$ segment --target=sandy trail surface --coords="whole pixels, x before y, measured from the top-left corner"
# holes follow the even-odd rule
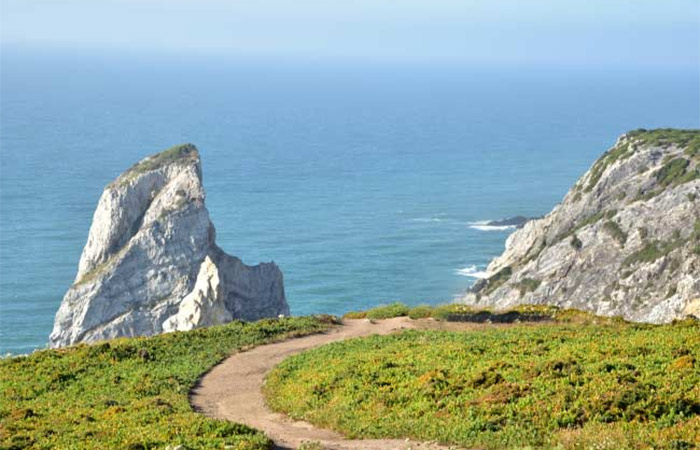
[[[287,357],[309,349],[340,340],[377,334],[382,335],[399,331],[403,329],[428,328],[433,329],[456,328],[454,323],[447,328],[432,320],[412,320],[406,317],[375,321],[365,320],[345,320],[343,325],[334,327],[323,333],[260,346],[234,354],[205,374],[191,393],[191,403],[196,410],[210,417],[228,420],[248,425],[264,432],[273,440],[278,449],[295,449],[305,442],[319,442],[324,449],[341,450],[353,449],[372,450],[447,449],[432,442],[417,442],[403,439],[349,440],[336,432],[318,428],[306,422],[292,420],[282,414],[273,412],[266,406],[261,389],[265,374]],[[472,324],[458,324],[459,329],[473,329],[481,326]]]

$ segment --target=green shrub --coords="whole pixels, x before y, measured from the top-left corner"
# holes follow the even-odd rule
[[[577,250],[577,251],[582,249],[583,244],[581,240],[574,234],[571,239],[570,241],[570,245],[575,249]]]
[[[638,192],[637,196],[635,197],[634,201],[647,201],[657,196],[663,192],[663,190],[661,189],[650,189],[649,191],[645,191],[641,189]]]
[[[578,231],[585,227],[596,223],[603,218],[608,214],[606,211],[599,211],[599,212],[588,217],[582,220],[577,224],[576,224],[569,230],[562,235],[556,240],[560,240],[572,235],[573,235]]]
[[[417,319],[427,318],[432,316],[433,308],[427,305],[420,305],[410,309],[408,313],[409,318],[416,320]]]
[[[367,311],[367,318],[372,319],[386,319],[404,316],[408,316],[409,309],[404,303],[396,302],[391,304],[377,307],[371,309]]]
[[[524,278],[515,285],[519,289],[521,297],[527,293],[535,291],[541,284],[541,280],[534,279],[530,278]]]
[[[364,319],[368,316],[366,311],[352,311],[345,313],[343,316],[344,319]]]
[[[658,183],[663,186],[667,186],[673,183],[676,183],[680,181],[686,173],[686,169],[689,164],[689,160],[682,158],[675,158],[668,162],[658,170],[655,176]]]
[[[686,148],[685,153],[692,158],[700,147],[700,130],[693,130],[673,129],[667,128],[665,129],[647,130],[641,129],[626,133],[631,137],[641,144],[655,146],[660,146],[665,147],[671,145],[675,145]]]
[[[498,272],[485,280],[485,284],[483,288],[479,293],[482,294],[487,295],[491,293],[506,282],[511,276],[513,272],[512,268],[508,266],[498,271]]]
[[[457,318],[460,316],[468,315],[473,313],[478,310],[471,306],[463,304],[446,304],[442,305],[434,306],[432,313],[432,317],[437,320],[441,320],[445,321],[451,318]]]
[[[695,233],[691,234],[687,240],[680,237],[680,232],[676,235],[674,232],[674,239],[667,241],[656,241],[646,242],[642,248],[628,256],[623,262],[622,266],[624,267],[639,263],[646,263],[653,262],[662,257],[666,256],[675,250],[681,247],[694,239]]]
[[[570,323],[583,325],[584,324],[588,325],[592,324],[597,325],[625,322],[620,319],[613,317],[605,317],[597,316],[589,312],[576,309],[558,309],[551,314],[553,318],[556,322],[565,323]]]
[[[610,234],[621,246],[625,246],[624,245],[627,239],[627,234],[622,230],[617,222],[612,221],[608,220],[603,225],[604,230]]]
[[[628,256],[623,262],[623,266],[628,266],[636,263],[643,262],[652,262],[661,257],[664,256],[664,252],[659,248],[658,240],[653,242],[648,242],[639,250]]]

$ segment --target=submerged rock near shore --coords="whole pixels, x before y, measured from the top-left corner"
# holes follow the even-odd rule
[[[689,316],[700,317],[700,130],[664,130],[638,130],[625,134],[580,178],[561,203],[543,218],[529,221],[507,239],[505,252],[489,264],[486,278],[478,282],[462,299],[464,303],[486,307],[505,308],[525,303],[544,304],[583,309],[602,315],[619,315],[629,320],[659,323]]]
[[[220,324],[236,319],[253,320],[290,313],[284,293],[282,273],[274,263],[263,263],[256,266],[247,266],[239,259],[223,252],[215,243],[215,230],[206,208],[199,153],[193,145],[185,144],[146,158],[132,167],[105,188],[96,210],[74,283],[65,295],[55,319],[49,345],[57,347],[124,336],[140,336]]]

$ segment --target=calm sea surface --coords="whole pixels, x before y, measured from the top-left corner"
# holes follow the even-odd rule
[[[208,206],[221,248],[250,264],[274,260],[284,272],[287,295],[293,314],[340,313],[396,300],[411,304],[447,302],[470,286],[492,257],[498,255],[510,230],[482,230],[477,222],[517,215],[537,216],[548,212],[589,165],[625,131],[640,127],[699,127],[698,71],[598,70],[539,68],[369,67],[247,63],[203,58],[197,61],[159,60],[145,57],[52,55],[4,49],[1,81],[0,238],[0,352],[24,353],[45,346],[60,299],[73,280],[95,207],[104,186],[138,159],[178,143],[193,142],[201,151]]]

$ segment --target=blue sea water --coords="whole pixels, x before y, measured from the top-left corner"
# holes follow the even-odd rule
[[[145,156],[178,143],[193,142],[201,151],[207,202],[221,248],[250,264],[274,260],[284,272],[286,291],[293,314],[340,313],[397,300],[410,304],[448,302],[476,280],[467,274],[483,270],[490,259],[501,252],[509,230],[485,231],[472,227],[475,222],[518,215],[539,216],[549,211],[583,172],[622,132],[639,127],[698,127],[700,108],[697,70],[597,69],[543,67],[480,67],[344,66],[223,60],[210,57],[186,60],[129,55],[76,55],[3,49],[0,97],[0,352],[24,353],[45,346],[59,302],[74,277],[96,203],[104,186],[130,165]]]

